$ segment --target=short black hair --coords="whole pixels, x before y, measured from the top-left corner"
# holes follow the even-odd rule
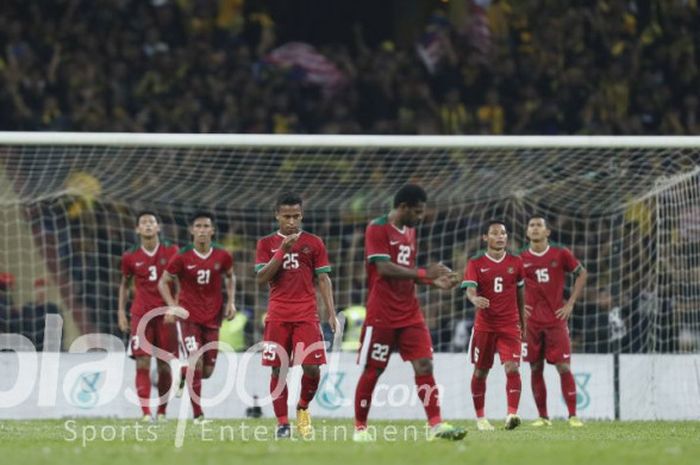
[[[541,214],[531,214],[530,216],[529,214],[527,221],[527,225],[530,221],[534,219],[540,219],[544,220],[545,226],[545,227],[549,228],[549,221],[547,217],[545,215]]]
[[[283,205],[291,206],[296,205],[303,206],[303,201],[300,195],[290,191],[288,191],[281,194],[277,199],[275,207],[276,211]]]
[[[136,217],[137,225],[142,217],[148,215],[152,216],[155,218],[157,223],[160,224],[160,219],[158,215],[153,211],[149,210],[142,210],[137,213]]]
[[[414,207],[423,201],[423,203],[427,202],[427,195],[423,188],[414,184],[406,184],[397,191],[394,197],[393,206],[395,208],[399,207],[403,203],[407,204],[410,207]]]
[[[505,221],[498,219],[492,219],[485,223],[484,227],[483,234],[488,235],[489,230],[492,225],[503,225],[506,230],[507,233],[509,230],[508,226]]]
[[[215,222],[215,219],[212,213],[205,211],[198,211],[196,212],[190,216],[190,220],[188,224],[193,225],[196,220],[200,218],[209,218],[213,226]]]

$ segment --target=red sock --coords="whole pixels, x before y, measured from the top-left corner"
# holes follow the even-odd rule
[[[158,406],[157,414],[165,414],[167,405],[167,395],[171,387],[172,381],[172,377],[171,372],[169,368],[158,371],[158,391],[159,395],[162,399]]]
[[[569,416],[576,416],[576,405],[577,401],[576,390],[576,385],[574,377],[571,371],[560,374],[562,393],[568,408]]]
[[[485,395],[486,391],[486,378],[479,378],[473,375],[471,381],[471,389],[473,401],[477,418],[483,418],[484,416]]]
[[[508,414],[516,414],[518,409],[521,392],[521,380],[519,372],[510,372],[506,374],[507,379],[506,382],[507,403],[508,407]]]
[[[202,377],[202,369],[195,369],[192,384],[190,391],[191,401],[193,409],[193,417],[196,418],[203,414],[200,402],[199,401],[201,397]]]
[[[441,418],[439,400],[439,391],[432,374],[415,376],[415,380],[418,395],[424,406],[429,425],[434,426],[442,421]]]
[[[539,369],[531,371],[531,385],[535,402],[540,416],[542,418],[548,418],[547,403],[546,399],[547,395],[546,387],[543,372],[544,374],[543,367]]]
[[[373,392],[379,377],[379,374],[375,368],[370,367],[366,367],[359,379],[356,389],[355,398],[355,427],[359,429],[366,428],[368,415],[370,409]]]
[[[298,404],[298,408],[307,409],[309,404],[313,399],[318,388],[320,377],[310,377],[303,373],[301,380],[301,389],[300,398]]]
[[[279,381],[284,383],[284,387],[277,397],[273,398],[273,409],[279,425],[289,424],[288,415],[288,390],[286,384],[286,379],[279,380],[281,379],[275,376],[271,376],[270,385],[270,392],[271,394],[277,389]]]
[[[150,392],[151,388],[150,375],[150,371],[148,368],[140,369],[137,368],[136,373],[136,378],[135,382],[140,404],[144,415],[151,415],[149,404],[150,404]]]

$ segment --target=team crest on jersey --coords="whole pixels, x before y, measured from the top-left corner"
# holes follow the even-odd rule
[[[551,260],[550,266],[553,267],[557,267],[558,264],[557,260],[553,260],[552,262]]]
[[[509,274],[513,274],[515,270],[514,269],[513,267],[508,267],[507,271]]]
[[[304,246],[301,250],[301,252],[305,254],[309,254],[311,253],[311,249],[307,246]]]
[[[164,266],[165,264],[166,266],[166,260],[165,258],[161,258],[159,262],[160,264]]]
[[[214,269],[218,271],[220,268],[220,264],[219,262],[215,262],[214,267]]]

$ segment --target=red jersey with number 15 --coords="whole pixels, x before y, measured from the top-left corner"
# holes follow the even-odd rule
[[[571,252],[566,248],[551,243],[542,253],[536,253],[529,249],[524,250],[520,255],[523,261],[526,279],[526,303],[533,308],[527,322],[543,326],[567,326],[567,321],[556,317],[555,312],[564,305],[563,295],[565,285],[566,273],[582,269],[581,265]]]
[[[519,312],[517,301],[517,288],[525,285],[525,278],[522,260],[518,257],[507,253],[499,260],[494,259],[484,252],[477,255],[469,260],[465,271],[464,280],[460,286],[464,289],[471,287],[476,287],[478,296],[487,298],[489,302],[488,308],[478,310],[475,325],[475,329],[479,331],[512,333],[516,335],[520,333]]]
[[[190,314],[188,321],[212,328],[219,327],[221,323],[223,300],[223,275],[233,268],[233,259],[229,252],[213,243],[208,253],[203,255],[198,252],[192,244],[183,248],[169,261],[166,271],[171,274],[178,277],[180,286],[179,305],[187,310]]]
[[[399,229],[389,221],[387,214],[372,221],[367,227],[365,235],[365,252],[368,283],[367,311],[366,320],[366,325],[387,328],[396,328],[408,326],[425,322],[416,296],[416,286],[414,280],[385,278],[379,275],[376,263],[380,261],[390,261],[395,264],[407,268],[415,268],[416,264],[417,248],[415,229],[407,226]]]
[[[148,252],[141,246],[136,246],[122,254],[121,271],[126,278],[134,277],[134,296],[130,310],[132,316],[142,316],[150,310],[166,305],[160,294],[157,286],[159,280],[169,261],[177,253],[178,247],[167,242],[158,244],[154,252]]]
[[[316,274],[325,273],[330,273],[331,269],[326,248],[321,238],[308,232],[302,231],[297,241],[284,256],[282,265],[273,279],[269,282],[270,294],[266,321],[290,322],[305,321],[319,321],[317,302],[314,278]],[[279,231],[260,239],[257,244],[256,251],[255,271],[258,272],[269,262],[280,247],[285,237]]]

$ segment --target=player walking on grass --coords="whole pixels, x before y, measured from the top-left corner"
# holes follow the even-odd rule
[[[215,232],[213,216],[208,213],[196,213],[191,221],[189,230],[193,238],[193,243],[183,248],[170,260],[158,286],[160,292],[168,306],[173,307],[176,313],[182,308],[189,314],[187,318],[177,321],[182,345],[189,357],[209,342],[217,342],[222,319],[233,320],[236,310],[235,303],[235,276],[233,272],[233,259],[229,253],[212,241]],[[188,369],[194,369],[193,379],[189,389],[195,422],[201,422],[204,418],[200,403],[202,379],[209,378],[214,371],[218,350],[208,350],[194,362],[190,360]],[[177,282],[180,288],[179,305],[172,294],[170,288],[172,282]],[[227,282],[226,287],[228,300],[224,308],[222,293],[225,278]],[[175,314],[167,314],[165,319],[175,321]]]
[[[586,282],[587,272],[580,263],[568,249],[549,241],[550,230],[543,216],[532,216],[528,222],[527,235],[530,245],[521,253],[526,279],[526,302],[527,326],[525,360],[529,362],[531,367],[531,385],[540,418],[534,422],[532,426],[551,426],[547,410],[547,395],[544,377],[544,361],[554,364],[560,376],[562,393],[568,409],[570,427],[580,427],[584,424],[576,417],[576,384],[570,367],[571,355],[571,346],[567,322],[573,310],[576,300],[581,293]],[[575,278],[573,289],[567,301],[563,299],[566,273],[572,273]]]
[[[439,392],[433,376],[432,344],[430,335],[416,297],[416,283],[426,284],[442,289],[452,289],[458,282],[457,276],[442,264],[433,264],[428,269],[416,268],[417,244],[415,226],[423,219],[427,195],[421,187],[414,185],[405,185],[394,196],[393,209],[389,214],[373,220],[367,227],[365,237],[365,252],[368,283],[367,315],[362,331],[358,362],[365,367],[359,379],[355,395],[355,429],[353,441],[364,442],[373,440],[367,428],[367,420],[376,383],[387,365],[393,348],[398,348],[403,360],[411,362],[414,369],[417,392],[424,406],[430,428],[428,439],[440,438],[458,440],[464,438],[466,431],[442,421],[439,403]]]
[[[475,256],[468,261],[463,282],[461,287],[466,290],[467,298],[476,308],[476,319],[470,342],[470,354],[474,369],[471,384],[472,396],[477,418],[477,428],[481,431],[495,430],[485,416],[484,409],[487,377],[497,351],[506,374],[507,415],[505,423],[505,429],[513,429],[520,425],[521,419],[517,414],[521,391],[521,380],[519,369],[521,350],[521,338],[525,334],[524,293],[525,281],[522,261],[519,257],[509,254],[506,249],[508,236],[505,224],[499,221],[490,221],[482,238],[487,244],[487,250]]]
[[[331,268],[326,248],[321,238],[301,229],[303,211],[302,198],[292,192],[281,195],[276,204],[275,217],[279,226],[277,231],[258,240],[256,251],[256,263],[257,283],[269,283],[270,293],[268,312],[265,320],[262,365],[271,367],[270,391],[273,396],[273,407],[278,423],[276,435],[280,438],[288,438],[291,434],[288,417],[288,390],[286,384],[286,367],[280,358],[281,350],[288,356],[289,364],[302,366],[301,390],[296,412],[297,429],[303,438],[310,438],[313,432],[308,408],[317,390],[320,377],[320,366],[326,363],[325,348],[319,322],[315,284],[316,280],[327,313],[328,323],[334,333],[338,327],[330,277]]]
[[[152,354],[144,350],[142,337],[146,338],[150,344],[172,354],[173,358],[177,357],[177,341],[175,325],[165,323],[163,315],[150,319],[142,335],[136,334],[139,322],[149,311],[166,305],[158,290],[158,282],[169,260],[177,251],[177,247],[166,242],[161,243],[159,237],[160,227],[157,215],[149,211],[142,211],[137,216],[136,232],[140,243],[122,254],[121,267],[122,276],[119,289],[118,308],[118,325],[122,332],[130,331],[130,355],[136,360],[136,373],[135,384],[141,407],[144,421],[152,421],[152,414],[149,406],[151,389],[150,370]],[[169,392],[172,382],[172,376],[169,364],[166,360],[157,359],[158,380],[157,384],[159,397],[163,398]],[[134,285],[134,295],[130,310],[131,321],[127,320],[126,307],[129,291],[129,285],[132,278]],[[167,402],[164,401],[158,404],[157,420],[165,420]]]

